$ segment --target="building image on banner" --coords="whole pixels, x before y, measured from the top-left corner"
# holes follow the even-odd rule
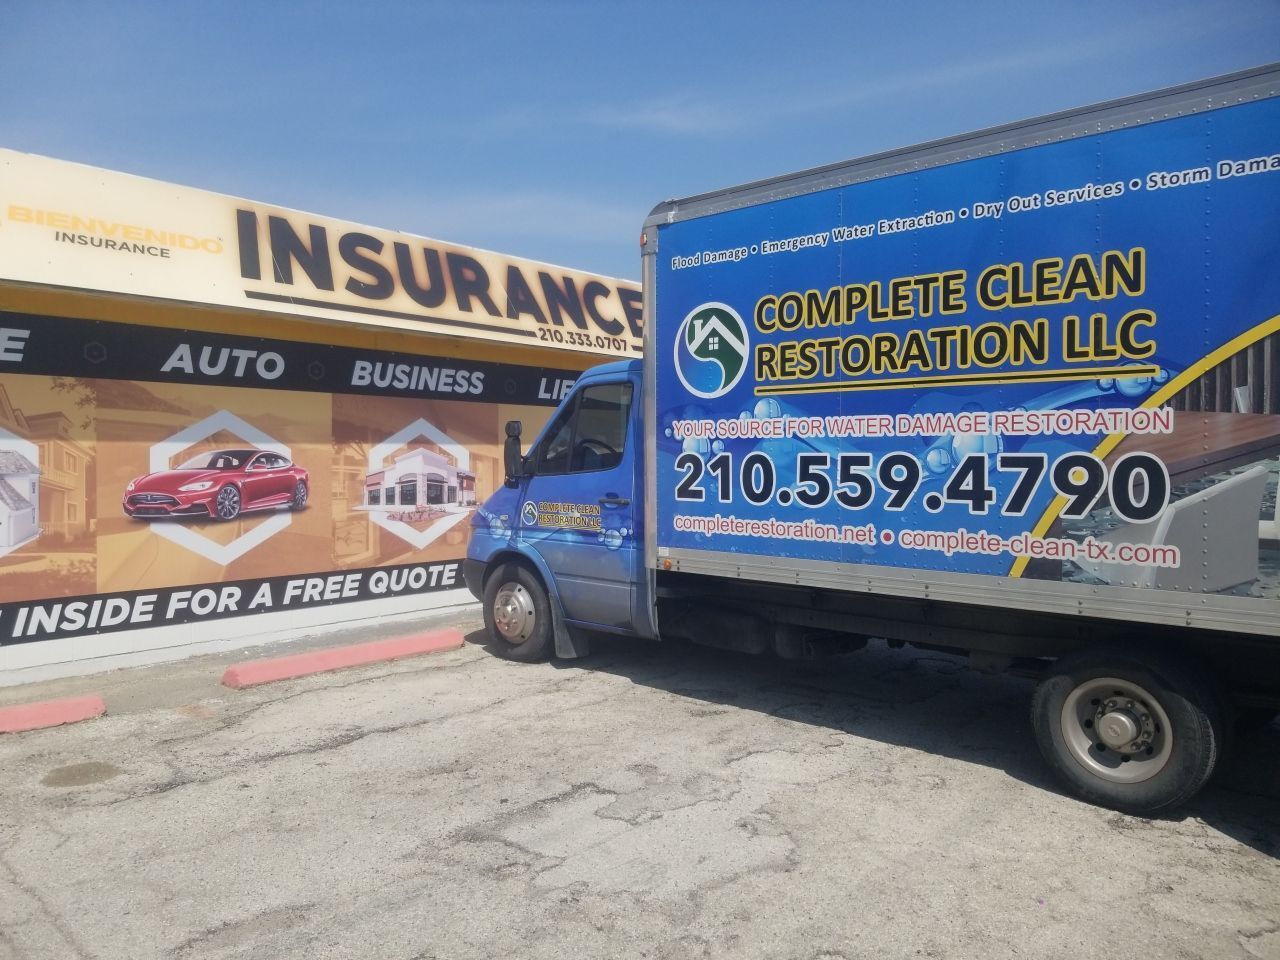
[[[474,475],[459,469],[442,455],[426,449],[419,448],[397,457],[392,467],[366,475],[366,505],[372,508],[382,506],[386,512],[404,514],[415,512],[419,507],[474,506]]]
[[[12,450],[0,450],[0,549],[11,550],[35,539],[41,533],[38,521],[39,486],[40,470],[19,452]]]
[[[66,380],[0,377],[0,573],[5,591],[0,598],[28,596],[44,589],[54,596],[91,591],[96,587],[96,555],[93,548],[96,526],[95,449],[82,430],[83,414]]]
[[[475,507],[501,484],[503,423],[542,424],[580,371],[604,358],[639,354],[640,294],[632,283],[0,149],[0,675],[13,682],[34,671],[145,650],[216,646],[227,618],[251,618],[230,634],[246,636],[468,602],[459,569]]]
[[[365,506],[375,524],[421,549],[454,528],[462,528],[476,503],[475,490],[476,475],[470,470],[471,455],[467,448],[424,420],[419,418],[368,450],[370,472],[365,475]]]

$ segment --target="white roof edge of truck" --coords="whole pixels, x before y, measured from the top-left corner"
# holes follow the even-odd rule
[[[645,220],[644,228],[826,189],[1030,147],[1055,140],[1061,140],[1226,106],[1243,100],[1280,95],[1280,61],[1250,69],[1072,109],[798,171],[658,204]],[[652,242],[645,252],[654,252]]]

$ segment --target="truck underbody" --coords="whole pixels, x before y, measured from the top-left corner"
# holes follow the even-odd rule
[[[826,590],[672,572],[658,572],[659,623],[664,635],[745,652],[817,655],[854,649],[871,638],[967,656],[977,669],[994,672],[1005,670],[1040,678],[1055,659],[1096,648],[1118,647],[1159,651],[1210,671],[1236,709],[1280,711],[1280,644],[1275,639],[1085,616],[1064,617],[1035,611]]]

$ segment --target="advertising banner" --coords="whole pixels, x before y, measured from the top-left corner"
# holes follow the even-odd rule
[[[634,283],[108,171],[0,149],[0,280],[123,294],[335,320],[584,352],[631,356],[640,353],[641,291]]]
[[[1280,598],[1276,488],[1280,465],[1280,100],[1270,99],[871,180],[660,226],[656,293],[659,547],[1193,592]]]
[[[577,375],[575,371],[25,314],[0,311],[0,646],[144,627],[462,588],[460,568],[473,509],[502,482],[500,442],[507,419],[541,425]]]

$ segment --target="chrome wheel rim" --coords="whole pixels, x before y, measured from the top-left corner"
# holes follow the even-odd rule
[[[495,627],[502,638],[513,645],[521,643],[528,639],[536,628],[536,612],[532,595],[523,585],[515,582],[509,582],[501,585],[495,596],[493,604],[493,617]]]
[[[227,487],[220,491],[217,498],[216,507],[218,516],[223,519],[232,519],[238,514],[240,507],[240,496],[234,487]]]
[[[294,508],[299,509],[304,507],[307,501],[307,491],[304,484],[299,483],[295,489],[294,500]]]
[[[1172,753],[1173,737],[1168,715],[1155,697],[1138,683],[1113,677],[1089,679],[1074,688],[1064,701],[1061,712],[1062,733],[1067,749],[1075,760],[1091,774],[1113,783],[1138,783],[1154,777],[1168,765]]]

